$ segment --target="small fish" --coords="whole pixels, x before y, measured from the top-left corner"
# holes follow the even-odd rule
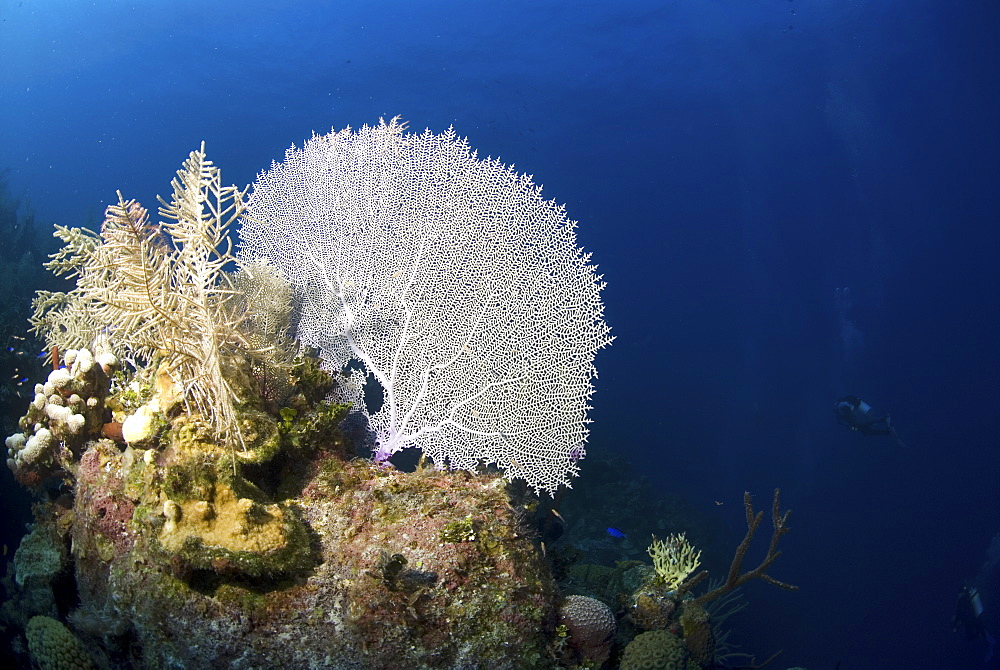
[[[616,538],[627,539],[627,535],[621,531],[617,529],[612,527],[607,527],[606,532],[611,536]]]

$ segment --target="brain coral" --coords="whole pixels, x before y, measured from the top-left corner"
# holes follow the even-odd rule
[[[689,666],[687,662],[688,654],[682,641],[664,629],[643,633],[634,638],[625,649],[620,666],[620,670],[685,670],[690,667],[699,667],[694,664]]]
[[[58,621],[46,616],[35,616],[29,620],[25,632],[31,657],[40,670],[88,670],[96,667],[80,641],[68,628]]]
[[[564,601],[560,611],[561,620],[569,632],[569,643],[583,664],[591,663],[598,668],[608,659],[617,629],[617,623],[611,609],[604,603],[593,598],[579,595],[569,595]]]

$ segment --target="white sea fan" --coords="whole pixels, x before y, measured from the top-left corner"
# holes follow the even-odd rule
[[[299,307],[297,336],[304,345],[317,347],[328,366],[339,371],[356,362],[381,386],[384,402],[368,416],[378,438],[377,459],[385,459],[403,448],[418,447],[438,465],[472,470],[482,462],[498,464],[509,478],[521,478],[537,490],[553,491],[576,474],[587,434],[587,403],[592,391],[594,353],[611,342],[600,296],[604,283],[576,242],[573,221],[568,220],[563,207],[541,198],[541,188],[497,159],[480,160],[454,132],[409,134],[395,118],[389,123],[315,136],[258,177],[242,221],[239,256],[245,262],[266,258],[295,288]]]

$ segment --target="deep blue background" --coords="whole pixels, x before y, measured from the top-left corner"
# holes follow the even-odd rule
[[[152,205],[184,158],[204,140],[225,181],[242,185],[312,133],[402,114],[414,130],[454,127],[483,155],[498,155],[534,177],[580,221],[579,238],[605,273],[607,317],[618,340],[600,355],[591,447],[632,460],[666,491],[682,493],[739,539],[744,529],[739,497],[748,489],[764,507],[778,485],[794,519],[774,576],[802,586],[791,594],[758,583],[749,589],[752,615],[739,619],[737,638],[760,655],[785,648],[775,667],[960,669],[979,667],[982,651],[949,630],[956,592],[981,564],[989,538],[1000,530],[998,311],[1000,238],[1000,9],[994,0],[849,2],[794,0],[414,2],[72,2],[3,0],[0,4],[0,160],[16,193],[25,193],[44,225],[95,223],[117,190]],[[850,433],[833,422],[832,402],[849,391],[890,412],[907,447]],[[836,291],[848,286],[852,304],[838,303]]]

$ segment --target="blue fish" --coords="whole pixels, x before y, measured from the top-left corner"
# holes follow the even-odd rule
[[[621,531],[617,529],[609,526],[606,530],[609,535],[616,538],[627,539],[627,535]]]

